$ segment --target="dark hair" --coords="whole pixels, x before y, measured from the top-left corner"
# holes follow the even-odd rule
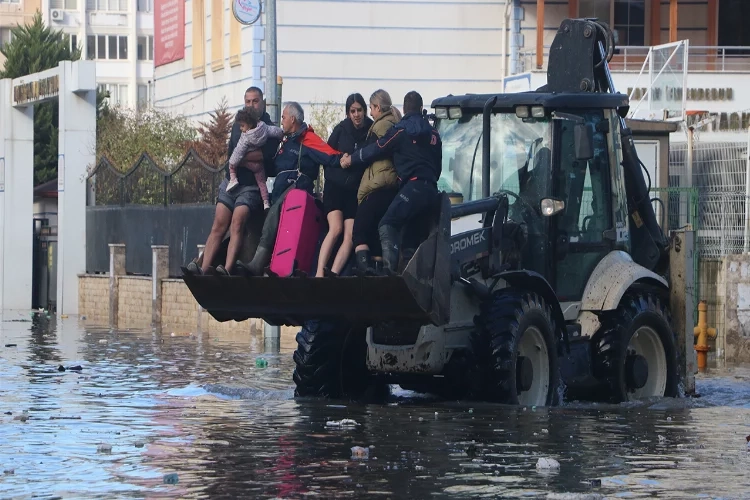
[[[348,96],[346,101],[345,108],[345,113],[348,118],[350,108],[355,102],[361,105],[363,110],[365,113],[367,109],[367,105],[362,95],[358,93],[353,93]]]
[[[403,104],[403,108],[404,114],[410,113],[419,112],[423,105],[423,101],[421,95],[415,91],[410,91],[405,95]]]
[[[246,94],[250,92],[254,92],[258,93],[261,99],[263,99],[263,92],[261,89],[256,86],[251,86],[245,91],[245,95]]]
[[[238,123],[244,123],[253,128],[257,126],[258,120],[255,112],[248,110],[242,109],[237,112],[235,120]]]

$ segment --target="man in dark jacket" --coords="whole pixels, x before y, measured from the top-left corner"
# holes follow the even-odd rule
[[[341,167],[365,165],[375,160],[392,155],[395,169],[401,183],[399,192],[389,207],[379,224],[379,233],[381,241],[384,268],[396,272],[398,264],[401,228],[411,220],[433,207],[437,194],[437,183],[442,167],[442,143],[438,132],[422,114],[423,101],[419,93],[412,91],[404,97],[403,118],[375,143],[356,151],[350,156],[344,156],[341,161]]]
[[[341,156],[339,152],[333,149],[318,136],[314,132],[304,121],[304,111],[297,102],[288,102],[283,107],[281,126],[285,134],[280,147],[274,158],[275,179],[271,196],[271,207],[266,217],[256,253],[251,262],[247,264],[238,261],[237,265],[243,268],[251,275],[259,276],[270,263],[279,223],[283,201],[286,195],[292,187],[305,190],[312,194],[313,182],[317,179],[320,166],[330,166],[339,164]]]
[[[231,230],[226,263],[215,268],[219,274],[231,274],[232,265],[236,260],[243,241],[244,226],[251,210],[262,210],[263,204],[253,172],[246,168],[237,168],[238,186],[230,194],[225,190],[229,180],[229,167],[227,162],[225,178],[219,187],[215,217],[203,254],[202,269],[193,261],[187,267],[188,271],[194,274],[201,274],[211,266],[221,242],[228,228]],[[273,125],[267,111],[262,91],[256,87],[251,87],[246,90],[244,97],[244,109],[254,111],[267,125]],[[251,151],[244,157],[245,161],[264,161],[267,176],[274,176],[273,160],[279,141],[270,137],[261,150]],[[234,122],[228,146],[228,158],[230,158],[239,140],[241,133],[238,122]]]

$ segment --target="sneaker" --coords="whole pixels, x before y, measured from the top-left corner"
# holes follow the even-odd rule
[[[201,269],[194,260],[186,266],[187,271],[191,274],[194,275],[201,275],[203,274]]]
[[[263,202],[264,210],[268,210],[270,209],[270,205],[269,201],[266,200]]]
[[[234,179],[232,179],[232,181],[231,179],[227,185],[226,190],[228,192],[229,192],[239,185],[238,181]]]

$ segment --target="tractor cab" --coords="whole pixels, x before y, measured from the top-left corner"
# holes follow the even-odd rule
[[[617,135],[608,132],[619,130],[618,108],[627,107],[627,96],[618,94],[524,92],[512,94],[449,96],[433,100],[434,118],[443,143],[443,166],[438,188],[451,194],[451,199],[463,203],[494,196],[508,197],[508,221],[520,226],[525,240],[514,267],[534,271],[545,277],[555,288],[561,301],[580,300],[588,277],[599,262],[613,249],[630,251],[627,224],[627,207],[622,169],[612,167],[621,164]],[[473,214],[451,220],[452,236],[482,227],[482,214]],[[489,176],[489,183],[483,183],[485,174]],[[483,194],[483,186],[489,187],[489,192]]]

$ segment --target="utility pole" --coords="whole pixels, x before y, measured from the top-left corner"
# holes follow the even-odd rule
[[[266,108],[272,121],[279,126],[280,122],[280,112],[277,100],[277,48],[276,11],[276,0],[266,0],[266,15],[265,36],[266,42],[265,61],[266,75],[265,82],[265,92]],[[264,346],[264,351],[269,352],[278,353],[280,348],[280,326],[275,326],[264,322],[263,326]]]
[[[266,73],[265,84],[265,92],[266,108],[272,121],[278,125],[280,122],[280,112],[277,100],[277,55],[276,4],[276,0],[266,0],[266,14],[265,37],[266,41],[265,62]]]

